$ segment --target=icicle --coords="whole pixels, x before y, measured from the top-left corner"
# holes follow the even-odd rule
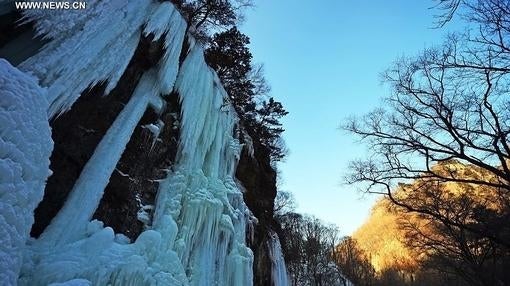
[[[89,2],[86,10],[28,10],[24,13],[27,19],[35,21],[38,34],[52,39],[39,53],[20,64],[20,69],[33,74],[39,78],[42,86],[48,87],[48,99],[50,103],[48,114],[52,117],[69,109],[74,102],[86,88],[103,81],[109,81],[106,91],[107,93],[114,87],[127,66],[136,48],[140,38],[142,26],[150,7],[151,0],[130,1],[126,0],[99,1],[95,0]]]
[[[101,141],[96,148],[91,158],[84,167],[69,196],[64,206],[57,215],[41,236],[40,241],[53,246],[72,241],[81,235],[84,228],[92,216],[98,205],[111,176],[136,126],[143,115],[147,107],[151,97],[158,96],[159,92],[155,90],[156,86],[156,77],[154,71],[149,71],[143,75],[132,97],[125,107],[118,116]]]
[[[158,140],[161,141],[161,140],[159,137],[161,131],[164,127],[164,122],[160,120],[159,120],[155,123],[157,124],[148,124],[141,126],[143,128],[148,130],[152,135],[152,141],[150,150],[152,151],[155,144]]]
[[[145,35],[152,34],[154,35],[154,40],[159,40],[164,34],[165,38],[164,41],[165,53],[162,59],[158,65],[159,73],[158,73],[161,92],[164,95],[169,94],[172,90],[177,74],[179,65],[178,63],[182,45],[185,35],[186,27],[186,23],[180,14],[170,2],[154,4],[151,16],[145,27],[144,32]]]
[[[182,66],[180,75],[176,82],[176,87],[179,92],[182,106],[181,127],[181,138],[178,156],[179,161],[189,170],[202,168],[207,175],[222,178],[233,173],[232,164],[239,158],[239,144],[229,144],[235,140],[232,136],[232,130],[238,119],[232,106],[228,103],[226,94],[216,74],[205,63],[202,49],[196,45],[190,52]],[[194,146],[201,146],[199,149]]]
[[[158,81],[162,94],[170,94],[177,74],[178,61],[186,28],[186,22],[170,2],[151,4],[150,0],[131,1],[125,0],[100,1],[92,0],[87,2],[87,10],[28,10],[24,12],[27,21],[35,21],[36,34],[51,40],[39,53],[20,64],[21,69],[37,76],[41,81],[41,85],[48,87],[48,99],[50,103],[48,114],[52,117],[68,110],[85,89],[104,81],[108,82],[105,93],[109,93],[116,85],[133,55],[141,37],[141,27],[145,25],[144,34],[155,34],[155,40],[165,35],[165,53],[158,66]]]
[[[290,285],[288,278],[288,275],[280,243],[279,239],[276,233],[272,232],[274,233],[270,233],[269,248],[269,253],[271,261],[271,275],[272,285],[279,286],[285,286]]]
[[[245,142],[243,147],[247,148],[248,155],[253,158],[254,156],[254,150],[253,141],[250,135],[244,130],[242,130],[242,134],[244,141]]]
[[[170,174],[167,180],[160,185],[154,218],[154,229],[163,232],[167,221],[177,220],[179,227],[174,247],[188,275],[191,285],[249,285],[253,283],[252,271],[253,255],[245,243],[247,214],[249,213],[242,198],[242,194],[234,180],[235,165],[238,160],[241,147],[237,139],[233,137],[233,129],[238,119],[232,107],[226,101],[226,92],[222,87],[217,76],[205,63],[202,49],[194,45],[182,66],[175,85],[181,99],[181,133],[177,158],[178,164],[174,173]]]

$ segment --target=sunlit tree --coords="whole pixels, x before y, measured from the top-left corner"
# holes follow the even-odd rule
[[[458,15],[466,21],[468,29],[462,32],[450,34],[440,46],[426,49],[417,56],[399,59],[383,75],[383,81],[391,88],[392,94],[386,98],[384,106],[364,116],[354,117],[344,125],[345,130],[355,135],[368,145],[369,158],[353,161],[346,182],[358,184],[364,191],[384,194],[396,205],[407,212],[414,213],[435,224],[434,228],[445,241],[466,244],[455,249],[465,252],[455,256],[471,263],[461,264],[456,273],[473,285],[490,285],[502,283],[499,276],[492,280],[481,275],[481,260],[485,255],[494,258],[508,255],[510,247],[510,149],[509,141],[510,127],[510,2],[501,0],[438,0],[438,6],[442,12],[437,22],[441,27]],[[497,211],[473,199],[473,195],[482,189],[491,189],[499,207]],[[444,190],[447,184],[456,184],[466,188],[465,196],[452,197]],[[413,239],[418,243],[429,243],[438,237],[426,237],[423,233]],[[482,175],[465,172],[462,166],[469,166],[471,171]],[[478,265],[478,273],[473,269],[467,274],[471,265]]]

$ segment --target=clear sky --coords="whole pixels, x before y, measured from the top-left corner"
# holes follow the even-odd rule
[[[404,55],[414,55],[427,46],[440,43],[447,30],[432,29],[437,10],[428,9],[435,4],[429,0],[414,1],[402,0],[257,0],[255,8],[247,14],[247,19],[240,29],[251,38],[251,48],[255,61],[264,63],[267,78],[272,87],[272,95],[284,104],[289,114],[283,121],[286,131],[284,137],[291,152],[285,163],[279,165],[283,182],[280,189],[293,192],[298,204],[298,212],[312,214],[327,222],[337,224],[343,235],[351,234],[367,218],[371,205],[376,201],[376,196],[362,196],[354,187],[342,184],[342,177],[347,171],[348,161],[363,156],[365,149],[357,143],[354,138],[337,128],[348,115],[365,113],[379,104],[382,97],[388,94],[388,89],[381,85],[379,75],[397,58]]]

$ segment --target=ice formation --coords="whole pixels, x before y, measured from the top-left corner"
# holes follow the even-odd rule
[[[29,19],[35,21],[37,34],[52,39],[41,51],[21,64],[19,69],[39,77],[41,86],[48,87],[48,99],[50,103],[48,114],[52,117],[69,109],[83,90],[100,82],[107,81],[106,94],[115,87],[134,53],[141,36],[141,28],[150,13],[152,6],[150,0],[139,0],[135,1],[121,0],[101,1],[93,0],[87,2],[87,10],[27,10],[25,16]]]
[[[269,242],[269,253],[272,262],[271,269],[272,280],[275,286],[281,286],[290,285],[287,270],[284,259],[279,239],[276,233],[272,232]]]
[[[82,234],[97,208],[111,176],[134,130],[152,99],[159,96],[156,73],[149,70],[141,79],[131,98],[96,148],[92,156],[83,169],[70,194],[64,206],[47,228],[39,240],[45,242],[57,245],[71,242]]]
[[[0,281],[9,285],[15,285],[22,262],[22,250],[29,236],[30,228],[34,221],[33,211],[42,198],[46,179],[49,174],[49,158],[52,148],[51,135],[46,111],[48,104],[45,97],[47,92],[38,86],[36,79],[25,74],[10,65],[7,61],[0,59]]]
[[[83,279],[73,279],[68,281],[60,283],[54,283],[47,285],[50,286],[92,286],[92,283],[91,285],[90,281]]]
[[[242,147],[235,135],[238,118],[215,72],[205,64],[202,48],[190,37],[186,58],[179,69],[179,57],[186,33],[186,23],[170,2],[114,0],[109,1],[89,0],[86,11],[31,10],[26,12],[25,18],[35,21],[37,33],[51,40],[42,50],[19,65],[21,72],[0,60],[0,115],[2,128],[0,144],[0,178],[1,274],[0,278],[12,285],[34,285],[251,285],[253,281],[253,255],[245,240],[253,219],[243,200],[241,187],[234,177]],[[86,88],[103,81],[107,82],[106,93],[115,87],[133,55],[142,34],[164,41],[165,53],[157,65],[144,73],[129,101],[100,142],[78,178],[64,206],[38,239],[27,239],[33,220],[33,210],[42,198],[45,180],[49,174],[49,157],[52,147],[48,119],[68,110]],[[160,111],[165,108],[162,98],[169,95],[173,90],[178,93],[181,106],[180,139],[176,162],[167,178],[160,183],[151,224],[146,213],[138,213],[145,221],[146,228],[134,242],[92,218],[110,178],[134,130],[148,107]],[[275,285],[286,285],[286,272],[277,236],[271,240],[271,252],[275,259],[272,270]],[[162,124],[146,126],[157,139]]]
[[[144,31],[144,35],[153,34],[154,36],[154,40],[158,40],[163,36],[165,36],[164,42],[165,52],[161,61],[158,65],[158,82],[160,86],[161,94],[166,95],[172,91],[173,85],[177,75],[178,69],[178,62],[182,44],[184,40],[186,28],[186,23],[179,13],[170,2],[164,2],[160,4],[153,5],[152,12],[152,16],[146,24]]]
[[[182,106],[181,136],[176,170],[160,187],[164,189],[171,189],[172,192],[159,192],[154,220],[154,229],[163,231],[172,219],[178,222],[179,229],[174,246],[187,274],[192,277],[192,285],[210,285],[212,280],[218,285],[249,285],[253,282],[252,271],[253,254],[245,244],[246,222],[249,212],[243,201],[242,195],[234,180],[235,165],[240,153],[240,144],[233,136],[233,129],[238,120],[233,109],[229,104],[223,111],[224,101],[227,97],[216,75],[205,63],[202,50],[195,45],[184,62],[176,84]]]

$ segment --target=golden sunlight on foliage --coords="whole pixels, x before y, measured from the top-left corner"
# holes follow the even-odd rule
[[[389,211],[389,201],[385,199],[380,199],[373,208],[369,219],[353,234],[353,238],[358,242],[358,246],[363,250],[376,272],[380,272],[388,269],[394,269],[405,270],[412,272],[417,266],[416,257],[411,250],[406,247],[403,242],[404,236],[403,232],[398,227],[398,215]]]
[[[452,278],[450,268],[468,267],[472,263],[472,269],[493,269],[504,269],[506,252],[501,250],[487,237],[492,235],[496,239],[505,234],[493,233],[488,230],[501,229],[500,225],[505,222],[508,208],[508,196],[501,195],[501,191],[491,185],[493,179],[486,170],[454,161],[447,161],[432,167],[433,172],[452,178],[457,178],[463,182],[445,181],[430,178],[425,174],[419,179],[407,184],[400,184],[392,194],[394,201],[387,197],[381,199],[375,204],[367,221],[353,234],[352,238],[360,252],[361,259],[370,263],[374,270],[376,281],[383,281],[390,272],[395,274],[401,285],[425,285],[417,282],[424,277],[436,277],[432,283],[450,283]],[[464,279],[469,282],[484,273],[468,273]],[[487,182],[484,186],[471,182]],[[338,251],[342,250],[341,244]]]

